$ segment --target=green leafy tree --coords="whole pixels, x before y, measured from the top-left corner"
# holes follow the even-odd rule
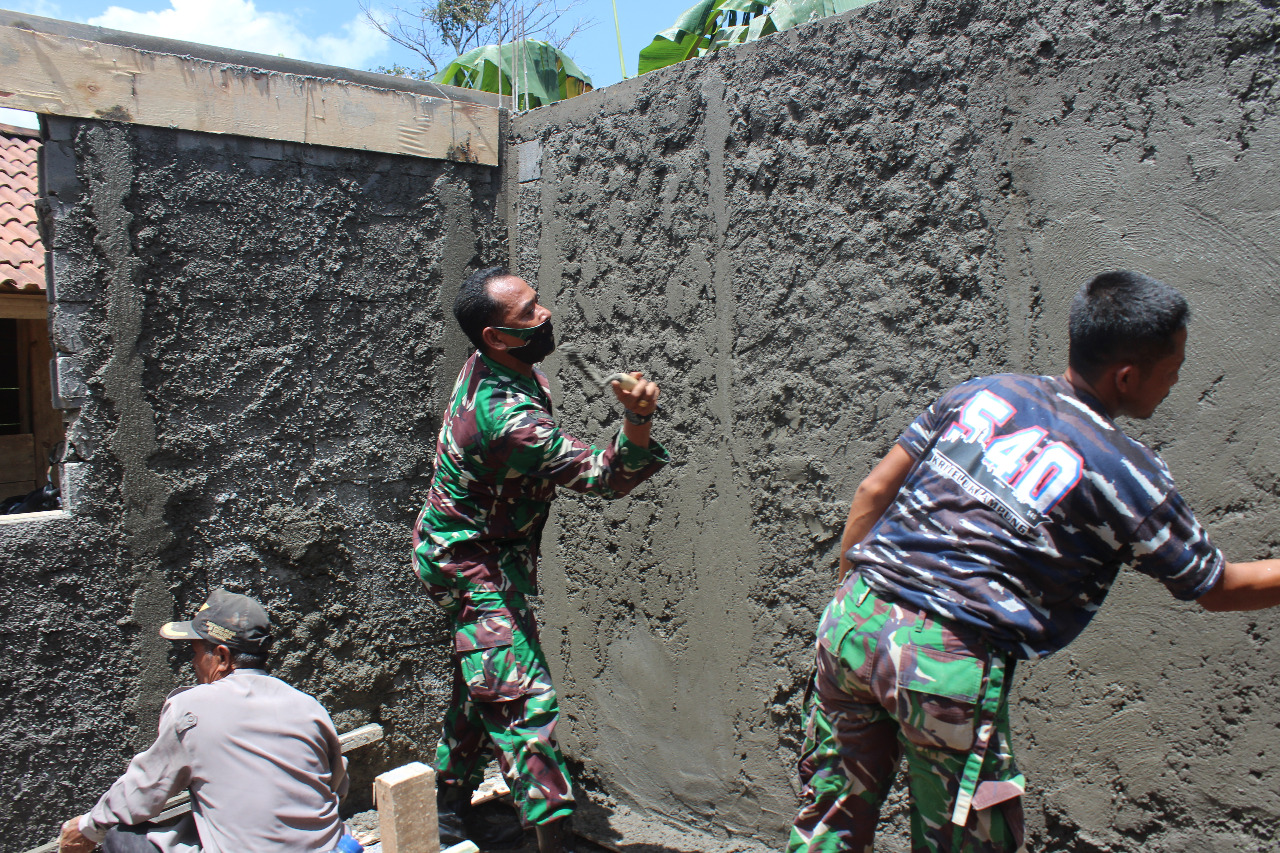
[[[774,2],[759,0],[702,0],[681,14],[671,27],[655,35],[653,42],[640,51],[639,72],[643,73],[715,51],[727,45],[748,42],[808,21],[851,10],[868,4],[876,0],[778,0]]]

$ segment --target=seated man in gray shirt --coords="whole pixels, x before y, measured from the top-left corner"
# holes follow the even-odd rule
[[[193,851],[208,853],[261,853],[265,851],[332,851],[345,831],[338,814],[339,799],[347,792],[348,778],[338,736],[327,712],[314,698],[265,673],[271,638],[267,614],[254,599],[217,589],[191,621],[168,623],[159,630],[163,638],[192,643],[198,685],[171,692],[161,712],[158,737],[150,748],[134,757],[125,772],[86,814],[64,824],[59,849],[65,853],[89,853],[100,843],[108,853],[143,853]],[[169,798],[185,787],[190,791],[194,821],[175,827],[157,827],[145,823],[160,814]]]

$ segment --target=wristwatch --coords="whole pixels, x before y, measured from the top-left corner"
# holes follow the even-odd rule
[[[626,421],[634,425],[641,425],[649,423],[653,417],[653,412],[643,415],[634,412],[629,409],[624,409],[624,416]]]

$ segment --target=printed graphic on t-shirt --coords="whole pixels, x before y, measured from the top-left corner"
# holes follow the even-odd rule
[[[1045,521],[1048,512],[1080,482],[1083,470],[1083,458],[1066,443],[1051,438],[1047,429],[1035,425],[996,437],[995,430],[1009,421],[1018,411],[1011,402],[988,390],[983,390],[972,397],[960,410],[956,419],[935,446],[926,463],[1007,521],[1023,535]]]

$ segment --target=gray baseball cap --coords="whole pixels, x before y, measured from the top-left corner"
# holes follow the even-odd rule
[[[266,611],[252,598],[219,588],[214,590],[190,621],[165,623],[159,630],[160,637],[174,641],[200,639],[236,650],[256,654],[266,653],[271,644],[270,624]]]

